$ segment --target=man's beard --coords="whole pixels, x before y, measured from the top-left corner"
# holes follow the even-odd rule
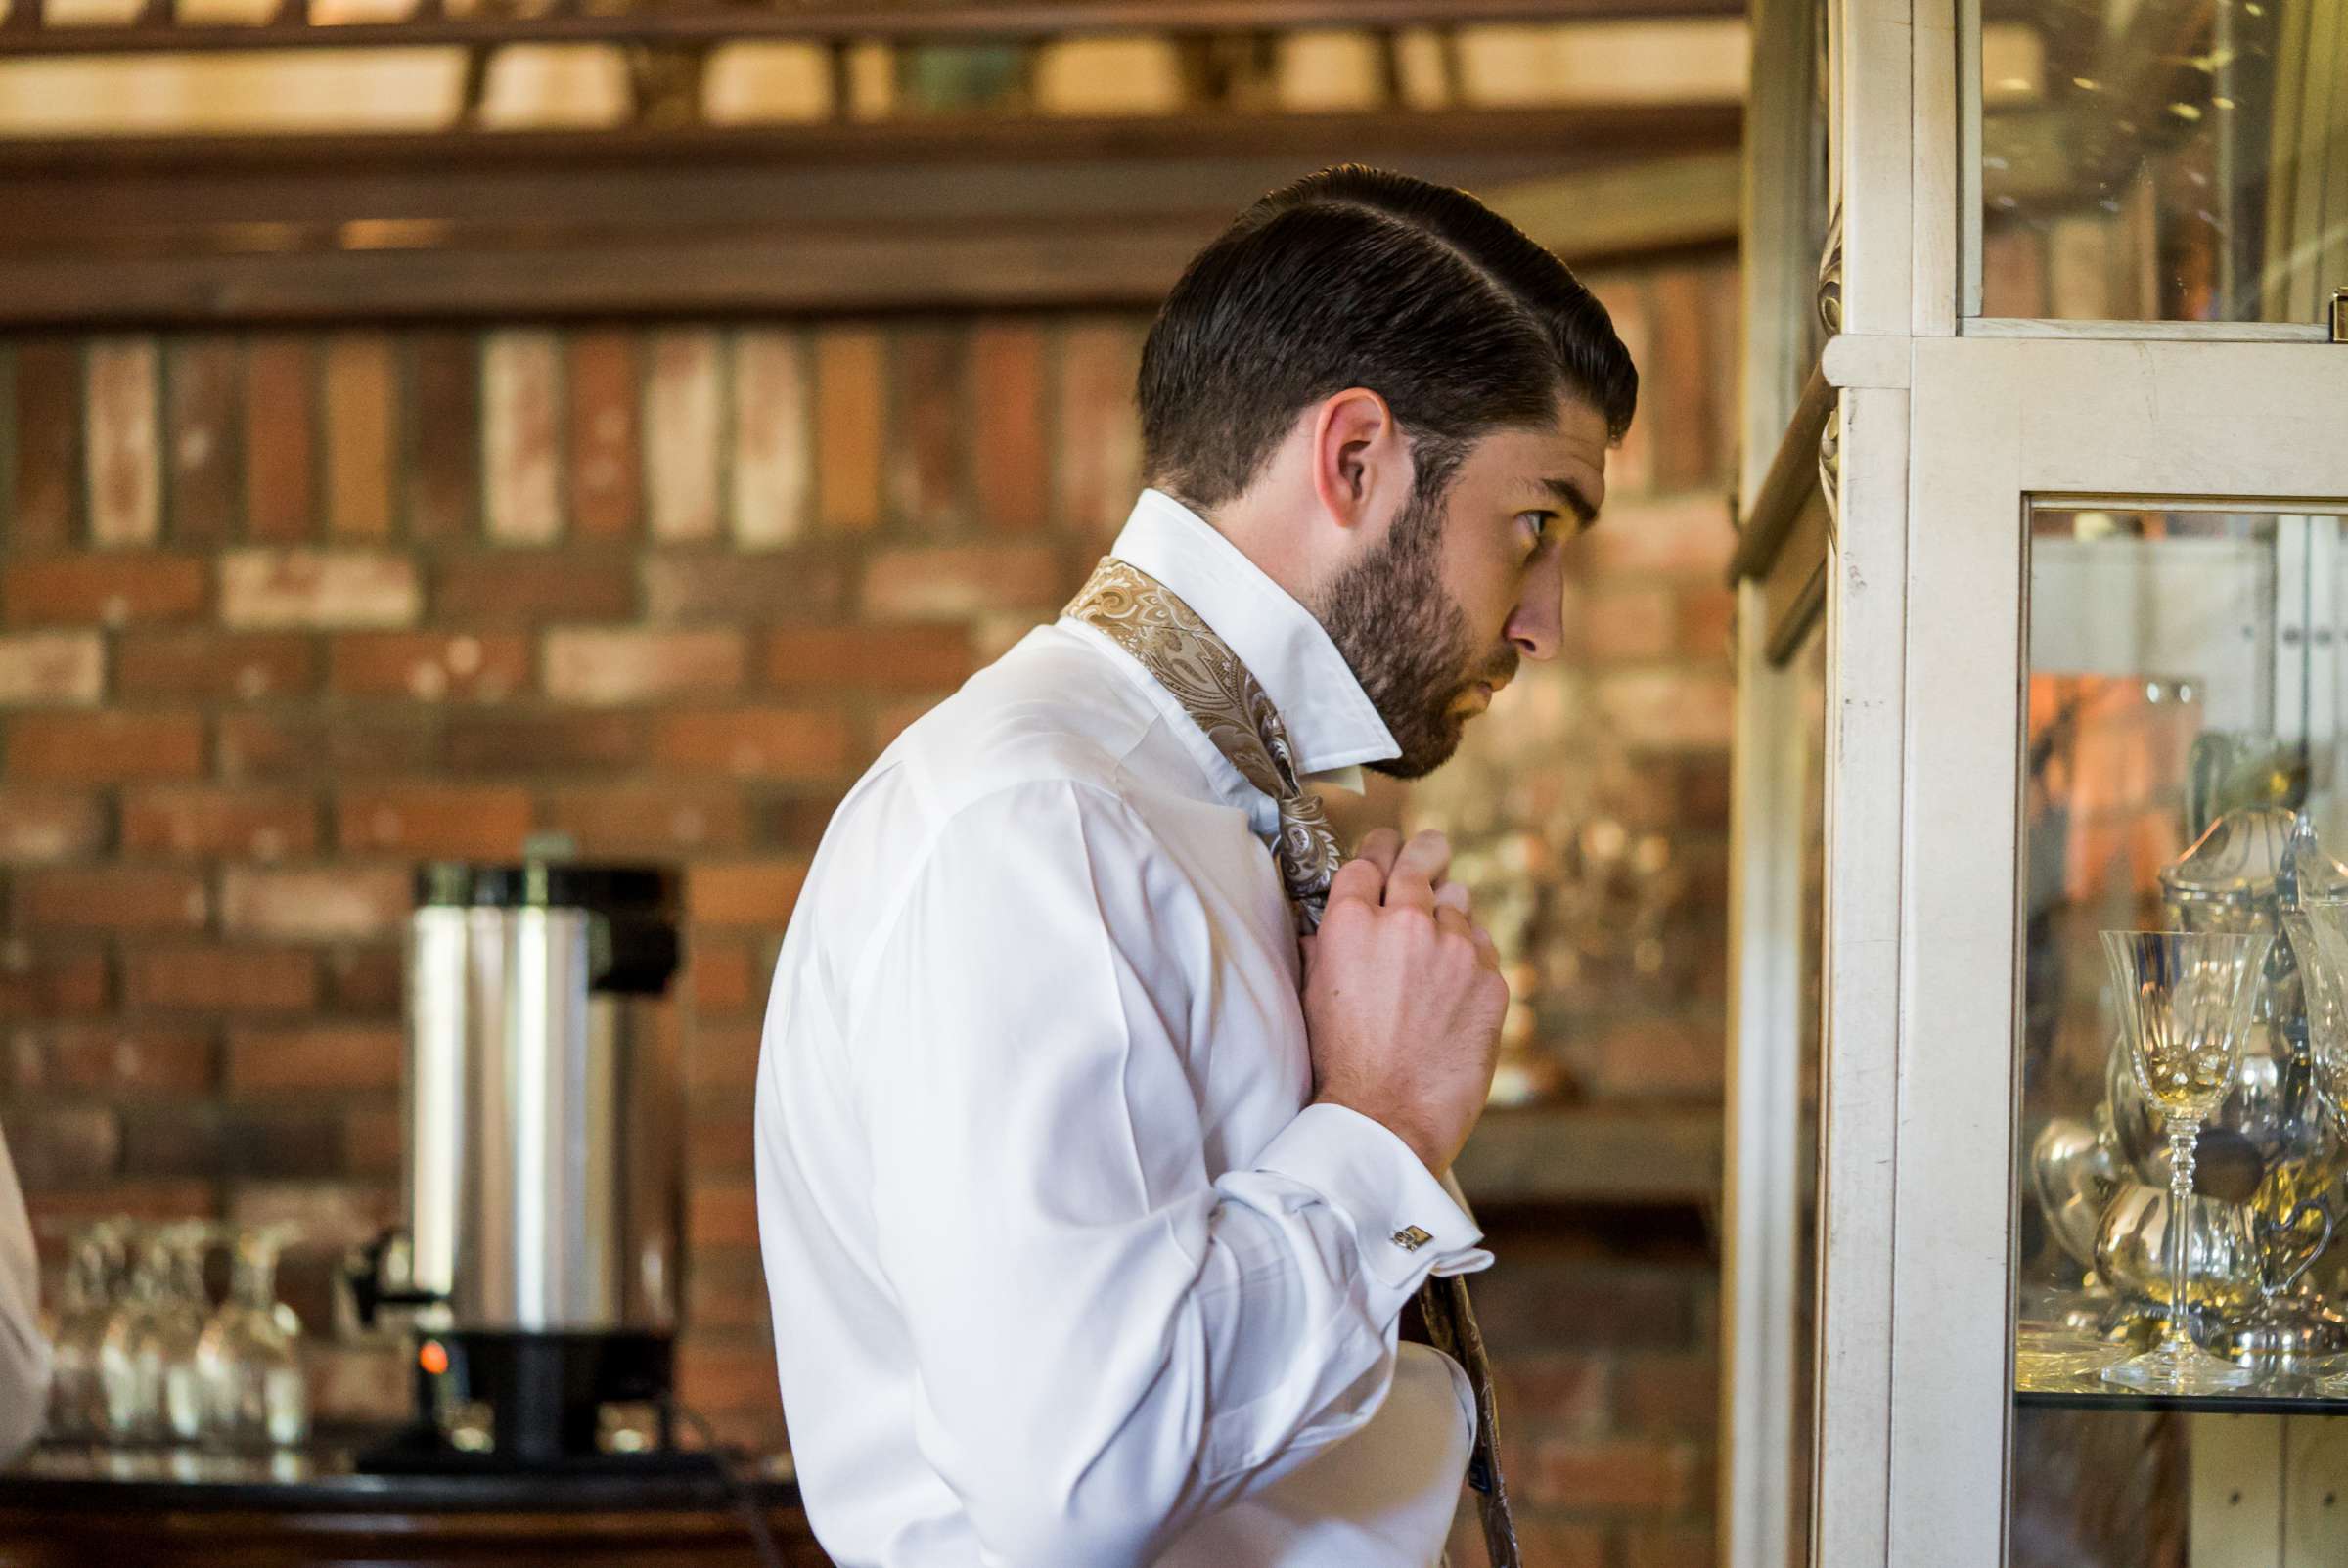
[[[1312,609],[1369,695],[1401,751],[1396,758],[1366,764],[1373,770],[1403,780],[1422,778],[1449,760],[1460,742],[1467,718],[1453,704],[1477,678],[1503,682],[1514,673],[1514,650],[1507,649],[1482,665],[1485,674],[1469,675],[1474,645],[1464,613],[1442,584],[1438,558],[1443,519],[1443,501],[1415,491],[1379,545],[1368,556],[1338,573],[1320,594]]]

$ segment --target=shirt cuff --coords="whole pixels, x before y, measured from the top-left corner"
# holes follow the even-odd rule
[[[1383,1124],[1345,1107],[1324,1102],[1307,1105],[1262,1151],[1255,1168],[1300,1183],[1323,1195],[1353,1227],[1365,1272],[1389,1312],[1394,1312],[1432,1276],[1452,1276],[1489,1268],[1493,1255],[1475,1245],[1482,1232],[1406,1143]]]

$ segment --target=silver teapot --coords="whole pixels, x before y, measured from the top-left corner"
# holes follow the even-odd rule
[[[2244,1207],[2196,1194],[2189,1207],[2187,1300],[2193,1311],[2225,1320],[2247,1310],[2258,1299],[2260,1275],[2257,1241]],[[2124,1296],[2166,1312],[2170,1290],[2167,1266],[2170,1209],[2167,1189],[2131,1183],[2121,1187],[2104,1212],[2096,1236],[2095,1265],[2100,1276]]]

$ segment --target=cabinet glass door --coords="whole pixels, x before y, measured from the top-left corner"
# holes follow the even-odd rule
[[[2340,613],[2348,589],[2338,513],[2039,501],[2029,512],[2029,637],[2022,778],[2023,958],[2011,1561],[2034,1568],[2206,1561],[2191,1546],[2213,1531],[2277,1535],[2294,1447],[2329,1441],[2324,1425],[2293,1426],[2284,1416],[2348,1409],[2348,1251],[2333,1247],[2334,1218],[2348,1231],[2348,1142],[2317,1059],[2348,1059],[2337,1019],[2308,1006],[2334,978],[2304,920],[2348,890],[2348,872],[2330,851],[2348,829],[2340,768]],[[2208,1363],[2145,1382],[2129,1371],[2169,1330],[2183,1263],[2186,1339]],[[2169,1114],[2178,1082],[2163,1048],[2206,1054],[2207,1115]],[[2170,933],[2147,950],[2179,957],[2187,967],[2151,973],[2106,957],[2104,931]],[[2197,986],[2218,1006],[2166,1040],[2126,996],[2191,1003]],[[2271,1449],[2280,1462],[2249,1492],[2236,1470]],[[2348,1532],[2338,1532],[2309,1563],[2348,1557]],[[2190,1122],[2189,1161],[2173,1163]]]
[[[2343,756],[2343,621],[2348,604],[2348,349],[2331,345],[1960,338],[1914,344],[1907,492],[1898,1084],[1892,1295],[1890,1563],[1953,1568],[2302,1568],[2348,1563],[2348,756]]]

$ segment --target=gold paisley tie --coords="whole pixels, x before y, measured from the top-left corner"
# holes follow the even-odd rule
[[[1137,659],[1180,703],[1228,760],[1255,786],[1279,804],[1279,829],[1272,847],[1301,934],[1317,930],[1341,855],[1320,801],[1300,784],[1291,741],[1277,708],[1243,662],[1189,605],[1165,586],[1128,561],[1106,557],[1061,614],[1095,628]],[[1462,1365],[1472,1382],[1477,1427],[1467,1482],[1475,1490],[1488,1552],[1494,1568],[1518,1568],[1520,1557],[1497,1453],[1496,1404],[1490,1365],[1462,1276],[1427,1279],[1418,1299],[1430,1343]]]

